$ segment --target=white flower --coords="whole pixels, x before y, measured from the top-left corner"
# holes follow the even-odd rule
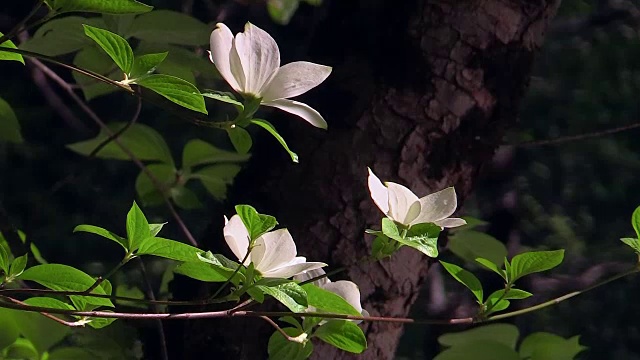
[[[386,216],[395,221],[406,226],[410,226],[421,223],[433,223],[439,226],[443,229],[465,225],[466,221],[459,218],[449,218],[455,211],[457,207],[457,200],[454,188],[450,187],[435,193],[426,196],[419,199],[412,191],[402,185],[391,182],[386,182],[386,187],[369,168],[368,184],[372,199],[375,203]]]
[[[255,240],[254,247],[244,263],[245,266],[252,262],[263,277],[276,278],[288,278],[306,271],[316,269],[327,265],[319,262],[306,262],[306,257],[297,257],[297,251],[296,246],[290,234],[287,229],[281,229],[269,232],[262,235]],[[234,215],[229,221],[225,216],[225,226],[223,231],[225,240],[232,251],[241,262],[247,254],[249,243],[249,234],[241,219],[238,215]]]
[[[318,112],[306,104],[288,99],[302,94],[322,83],[331,73],[331,67],[302,61],[290,63],[280,67],[280,54],[276,41],[266,32],[250,23],[245,24],[245,32],[236,34],[235,39],[228,27],[222,23],[218,23],[210,38],[210,58],[222,76],[234,90],[244,95],[249,95],[261,99],[261,105],[275,107],[301,117],[314,126],[326,129],[328,124]]]
[[[360,292],[358,287],[354,282],[342,280],[333,282],[327,277],[315,281],[312,283],[323,289],[334,293],[344,299],[354,308],[364,316],[369,316],[368,312],[362,308],[360,297]],[[309,280],[326,274],[320,267],[316,269],[310,270],[295,276],[294,279],[301,282]],[[309,307],[306,311],[311,312],[315,311],[314,307]]]

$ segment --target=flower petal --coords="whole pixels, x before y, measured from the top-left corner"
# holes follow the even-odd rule
[[[278,69],[276,74],[270,82],[266,84],[260,91],[264,101],[268,101],[294,97],[304,93],[317,86],[325,80],[330,74],[333,68],[309,62],[299,61],[284,65]]]
[[[420,204],[418,201],[418,197],[409,189],[402,185],[391,182],[386,182],[389,193],[389,215],[392,219],[401,223],[407,225],[420,214]]]
[[[371,196],[374,202],[385,215],[387,215],[389,211],[389,196],[387,187],[383,185],[379,178],[374,174],[370,168],[368,168],[369,175],[368,178],[368,185]]]
[[[362,308],[360,298],[360,292],[358,286],[354,283],[350,281],[341,280],[341,281],[332,282],[322,287],[326,290],[334,293],[345,299],[345,300],[359,312],[362,312]]]
[[[216,67],[218,71],[234,90],[239,91],[240,89],[240,85],[237,79],[233,74],[231,67],[231,63],[230,56],[233,44],[233,36],[229,28],[222,23],[218,23],[215,30],[211,33],[210,40],[210,49],[209,56],[211,61]]]
[[[268,106],[275,107],[298,116],[302,118],[313,126],[324,129],[327,129],[327,124],[323,117],[314,109],[308,105],[303,103],[292,100],[286,99],[278,99],[267,102],[263,102],[262,105]]]
[[[266,272],[262,272],[263,277],[282,278],[289,278],[300,274],[304,272],[317,269],[328,265],[320,262],[304,262],[307,260],[303,258],[295,258],[298,259],[303,259],[301,260],[295,260],[290,263],[278,268],[272,269]]]
[[[317,269],[309,270],[294,276],[294,280],[302,282],[318,277],[322,275],[326,275],[326,273],[323,269],[319,268]],[[321,287],[331,282],[327,276],[322,278],[314,281],[312,283],[317,286]]]
[[[234,215],[229,221],[225,215],[225,225],[223,230],[224,238],[234,255],[241,261],[243,260],[247,253],[249,242],[249,234],[244,224],[238,215]],[[251,260],[247,259],[247,265]]]
[[[287,229],[280,229],[261,235],[255,242],[255,246],[251,254],[252,260],[255,266],[263,275],[273,269],[279,268],[295,260],[297,251],[296,246],[290,234]]]
[[[457,207],[457,199],[454,187],[450,187],[426,196],[420,199],[421,209],[420,215],[411,222],[414,224],[421,223],[436,222],[447,218],[454,213]]]
[[[442,220],[436,221],[434,223],[442,228],[449,228],[461,226],[466,225],[467,223],[464,219],[458,218],[447,218]]]
[[[245,83],[244,92],[254,94],[260,96],[259,90],[274,76],[280,65],[280,55],[278,46],[274,39],[265,31],[248,22],[245,26],[245,31],[236,35],[234,45],[236,50],[246,78]]]

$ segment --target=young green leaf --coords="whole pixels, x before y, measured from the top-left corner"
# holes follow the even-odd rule
[[[132,79],[138,78],[149,74],[155,70],[157,66],[163,62],[168,54],[167,51],[163,53],[146,54],[144,55],[135,57],[133,65],[129,77]]]
[[[357,316],[361,316],[361,313],[356,310],[352,305],[348,303],[345,299],[334,293],[321,288],[311,283],[306,284],[301,286],[307,292],[307,302],[309,306],[313,306],[320,311],[325,312]]]
[[[0,269],[6,275],[8,275],[9,271],[9,257],[7,252],[3,246],[0,246]]]
[[[517,255],[512,259],[509,274],[511,283],[524,276],[534,273],[545,271],[553,268],[557,266],[562,262],[564,254],[564,250],[556,250],[554,251],[548,251],[528,252]]]
[[[620,240],[627,245],[633,249],[636,253],[640,255],[640,239],[636,238],[621,238]]]
[[[44,264],[32,267],[24,271],[19,277],[19,279],[33,281],[47,288],[58,291],[85,291],[91,287],[96,282],[93,278],[87,274],[77,269],[70,266],[59,264]],[[112,302],[108,299],[75,295],[70,297],[76,308],[80,310],[86,309],[87,305],[113,307]],[[102,287],[98,286],[91,292],[96,294],[107,295]]]
[[[149,228],[151,236],[155,237],[162,229],[164,225],[168,224],[165,222],[166,223],[154,224],[149,224]]]
[[[115,234],[103,228],[91,225],[82,224],[84,225],[78,225],[72,232],[85,232],[90,233],[104,237],[117,243],[123,247],[125,251],[129,251],[129,243],[126,239]]]
[[[196,261],[194,262],[185,262],[174,269],[174,272],[200,281],[209,282],[225,282],[233,272],[233,270],[220,267],[213,266],[210,264],[200,261]]]
[[[438,256],[437,240],[441,231],[440,227],[431,223],[415,224],[408,230],[406,236],[400,242],[417,250],[430,257],[434,258]]]
[[[311,341],[305,341],[303,340],[299,342],[294,341],[290,341],[283,336],[278,330],[271,335],[268,344],[268,352],[270,360],[304,360],[310,357],[313,351],[313,345]],[[306,339],[306,336],[300,329],[287,327],[282,329],[288,336],[296,338],[300,337]]]
[[[449,263],[442,261],[440,261],[443,267],[459,282],[468,288],[474,295],[479,303],[483,303],[483,291],[482,286],[480,282],[477,277],[468,271],[454,264]]]
[[[134,201],[132,206],[127,215],[126,224],[127,237],[129,244],[129,249],[133,250],[137,249],[141,245],[143,241],[151,236],[150,231],[149,224],[144,214],[135,201]]]
[[[504,300],[519,300],[527,298],[533,295],[533,294],[523,290],[514,288],[511,288],[505,295],[505,289],[498,290],[492,293],[487,299],[488,302],[491,299],[496,299],[501,298]]]
[[[155,130],[147,125],[139,124],[134,124],[118,137],[118,141],[139,159],[149,161],[153,160],[160,161],[170,166],[174,167],[174,162],[169,148],[162,136]],[[93,152],[95,148],[104,142],[109,136],[106,131],[101,131],[95,138],[88,140],[68,145],[68,148],[77,153],[84,155],[88,155]],[[110,142],[95,155],[99,158],[125,160],[131,160],[128,154],[123,151],[116,143]],[[106,125],[113,134],[122,129],[127,123],[117,122]]]
[[[236,205],[235,209],[238,215],[247,229],[252,240],[256,239],[261,235],[271,230],[278,224],[275,217],[258,213],[251,205]]]
[[[392,242],[386,235],[380,235],[382,236],[377,236],[374,240],[372,244],[372,248],[371,253],[372,257],[379,260],[393,255],[396,250],[395,241]]]
[[[263,293],[273,297],[293,312],[303,312],[307,306],[307,294],[303,288],[294,282],[290,282],[271,287],[269,286],[256,285],[256,288],[260,289]]]
[[[290,156],[293,162],[298,163],[299,161],[298,156],[295,152],[291,151],[283,137],[279,134],[273,125],[269,122],[265,120],[261,119],[251,119],[251,123],[255,124],[261,127],[271,134],[281,145],[287,152]]]
[[[7,60],[17,61],[23,63],[21,64],[25,64],[23,57],[20,54],[1,51],[0,52],[0,61]],[[17,48],[14,43],[10,40],[7,40],[7,41],[1,44],[0,43],[0,47],[15,49]],[[0,33],[0,37],[4,35],[1,31]]]
[[[156,237],[149,237],[142,241],[136,253],[137,256],[148,255],[152,255],[165,258],[179,261],[192,262],[198,261],[198,254],[202,253],[203,251],[193,246],[172,240]]]
[[[632,215],[632,221],[631,219],[632,225],[637,235],[639,239],[640,237],[640,206],[639,205],[634,211]]]
[[[127,41],[118,35],[109,31],[87,25],[83,25],[85,34],[96,42],[112,59],[121,70],[126,74],[130,73],[134,63],[134,58],[133,51]]]
[[[145,13],[150,11],[154,8],[134,0],[59,0],[46,0],[46,4],[58,14],[66,12],[89,12],[111,14]]]
[[[193,139],[188,142],[183,149],[182,164],[182,168],[191,168],[200,165],[223,162],[242,162],[249,159],[251,155],[245,154],[238,154],[237,152],[233,152],[220,149],[206,142],[199,139]]]
[[[226,129],[226,130],[230,140],[233,146],[239,154],[247,154],[252,146],[252,139],[250,134],[243,128],[239,126],[233,126]]]
[[[295,13],[299,5],[300,0],[269,0],[267,3],[267,9],[272,20],[278,24],[283,25],[287,25],[292,17]]]
[[[205,114],[208,114],[205,104],[204,99],[198,89],[191,83],[178,77],[161,74],[152,74],[138,79],[132,82],[153,91],[174,103],[191,110]]]
[[[17,143],[21,143],[24,141],[22,137],[20,128],[20,124],[14,112],[9,104],[0,97],[0,142],[4,141],[8,142]],[[0,52],[0,57],[2,53],[4,53]]]
[[[244,110],[244,106],[242,102],[236,100],[232,93],[219,91],[207,89],[201,94],[205,97],[213,99],[218,101],[227,103],[233,105],[240,114]]]
[[[23,255],[15,258],[11,263],[9,267],[8,273],[7,280],[19,277],[25,270],[28,260],[28,253]]]
[[[487,259],[481,258],[476,258],[475,261],[482,265],[486,268],[494,272],[502,277],[505,281],[507,280],[505,270],[501,269],[492,261]]]
[[[340,320],[329,320],[315,331],[313,335],[319,338],[323,341],[345,351],[353,353],[362,353],[367,347],[366,337],[362,331],[357,325],[350,321]]]

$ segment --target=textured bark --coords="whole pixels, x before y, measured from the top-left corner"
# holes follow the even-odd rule
[[[488,0],[484,1],[436,0],[361,0],[332,2],[311,43],[313,61],[335,66],[332,80],[318,90],[324,101],[313,102],[331,124],[328,132],[313,131],[305,124],[292,124],[288,139],[301,158],[301,164],[289,164],[256,155],[255,163],[238,186],[246,191],[250,179],[260,179],[260,185],[238,197],[258,206],[261,211],[275,215],[292,232],[300,253],[315,261],[325,261],[332,265],[352,265],[342,276],[360,285],[364,306],[372,315],[406,316],[418,293],[430,260],[416,251],[404,248],[391,259],[373,264],[353,264],[355,260],[369,253],[372,238],[363,234],[366,227],[378,228],[381,214],[370,199],[366,184],[367,166],[371,167],[381,179],[405,184],[420,196],[453,185],[462,201],[469,193],[483,164],[490,160],[506,129],[515,122],[518,104],[528,81],[535,50],[540,44],[549,19],[554,13],[559,0]],[[266,355],[266,338],[256,334],[257,339],[239,339],[242,334],[253,334],[262,325],[256,319],[222,324],[198,323],[188,328],[188,358],[207,352],[226,358],[260,358]],[[392,359],[403,327],[393,324],[373,323],[364,325],[369,347],[358,359]],[[315,359],[340,359],[354,356],[316,343]],[[213,335],[223,327],[228,336]]]

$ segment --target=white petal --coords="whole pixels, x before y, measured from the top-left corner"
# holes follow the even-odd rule
[[[269,101],[278,99],[295,97],[304,93],[317,86],[321,83],[330,75],[332,68],[330,67],[309,62],[299,61],[284,65],[278,69],[274,78],[260,90],[264,101]]]
[[[442,228],[449,228],[461,226],[466,225],[467,223],[464,219],[456,218],[447,218],[442,220],[436,221],[434,223]]]
[[[359,312],[362,312],[362,308],[360,300],[360,293],[359,289],[356,284],[350,281],[343,281],[339,281],[333,282],[324,286],[323,288],[338,295],[343,298]]]
[[[455,191],[453,187],[450,187],[426,196],[420,199],[421,209],[420,215],[411,222],[414,224],[420,223],[435,222],[447,218],[454,213],[457,207],[457,200]]]
[[[238,215],[235,215],[228,221],[225,215],[225,225],[223,231],[225,240],[236,257],[241,261],[246,256],[249,244],[249,234],[241,219]],[[246,260],[248,264],[250,259]]]
[[[404,186],[390,182],[386,182],[389,193],[389,216],[393,219],[403,224],[407,225],[420,214],[420,204],[416,195],[410,190]]]
[[[290,234],[287,229],[279,229],[262,235],[256,240],[254,248],[251,255],[254,265],[263,275],[273,269],[276,269],[290,263],[295,259],[297,251],[296,246]]]
[[[298,116],[302,118],[313,126],[324,129],[327,129],[327,124],[323,117],[314,109],[308,105],[303,103],[292,100],[286,99],[280,99],[267,102],[263,102],[262,105],[268,106],[275,107]]]
[[[245,31],[236,35],[234,43],[239,58],[246,78],[244,92],[258,95],[261,88],[274,76],[280,65],[280,55],[277,43],[267,32],[248,22],[245,26]]]
[[[294,280],[302,282],[318,277],[322,275],[326,275],[326,273],[323,269],[319,268],[317,269],[309,270],[294,276]],[[314,285],[321,287],[331,282],[328,277],[323,277],[323,278],[313,281]]]
[[[241,86],[231,70],[230,54],[232,49],[233,39],[233,35],[227,26],[222,23],[218,23],[215,30],[211,33],[210,40],[210,50],[209,55],[210,59],[221,75],[229,84],[234,90],[239,91]]]
[[[385,215],[387,215],[389,211],[389,196],[387,187],[383,185],[379,178],[374,174],[370,168],[368,168],[369,173],[368,180],[368,185],[371,196],[374,202]]]
[[[280,267],[261,273],[265,277],[290,278],[290,277],[298,275],[306,271],[317,269],[322,267],[327,266],[327,264],[318,262],[304,262],[304,257],[302,262],[293,262]]]

